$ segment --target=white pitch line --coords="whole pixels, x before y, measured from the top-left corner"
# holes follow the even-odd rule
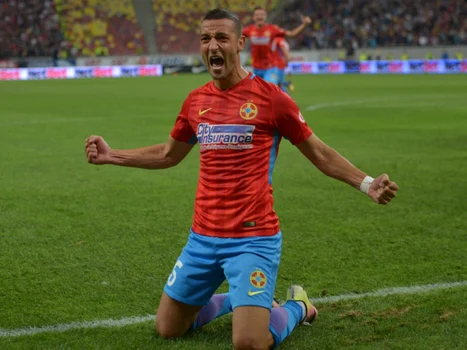
[[[145,316],[128,317],[119,319],[112,319],[83,322],[76,322],[39,327],[29,327],[14,329],[4,329],[0,328],[0,337],[6,337],[29,336],[41,333],[50,332],[61,333],[70,330],[81,329],[104,328],[118,328],[130,325],[155,321],[155,315],[147,315]],[[351,300],[374,297],[385,297],[393,295],[398,295],[419,294],[437,290],[447,289],[459,287],[467,287],[467,281],[459,281],[461,282],[431,284],[426,285],[388,288],[366,293],[356,294],[356,293],[325,297],[315,298],[309,298],[314,304],[323,304],[337,302],[345,300]]]
[[[383,98],[379,98],[356,100],[338,101],[318,104],[309,106],[304,109],[307,111],[315,111],[320,109],[329,108],[339,107],[344,106],[361,105],[368,104],[379,104],[375,107],[381,106],[380,103],[383,102],[391,103],[391,105],[386,105],[384,108],[406,107],[408,102],[410,104],[413,100],[431,101],[436,98],[440,99],[438,95],[430,95],[403,96]],[[451,95],[447,98],[457,97],[457,95]],[[418,105],[421,106],[425,106],[419,102]],[[405,101],[405,104],[400,102]]]
[[[384,102],[389,102],[392,100],[386,99],[371,99],[373,100],[367,99],[369,100],[359,100],[345,101],[337,102],[325,103],[313,105],[306,107],[306,111],[315,111],[321,109],[327,108],[331,108],[345,106],[359,105],[372,104]],[[394,105],[391,107],[395,107],[398,105]]]
[[[355,293],[333,296],[317,298],[310,298],[310,302],[311,301],[317,304],[324,303],[330,303],[337,302],[345,300],[352,300],[365,298],[370,297],[384,297],[392,295],[396,295],[417,294],[424,293],[436,290],[453,288],[458,287],[467,287],[467,281],[460,281],[462,282],[444,283],[432,284],[416,286],[402,287],[398,287],[383,289],[371,292],[363,293],[359,294]]]
[[[76,329],[88,329],[101,327],[106,328],[117,328],[129,325],[143,323],[156,320],[154,315],[145,315],[147,316],[128,317],[115,320],[115,319],[100,320],[84,322],[76,322],[40,327],[28,327],[16,329],[0,329],[0,337],[6,337],[27,336],[47,332],[63,332]]]
[[[343,106],[356,105],[367,104],[383,102],[386,102],[397,101],[401,99],[391,98],[376,98],[374,99],[353,100],[345,101],[334,102],[315,104],[317,105],[311,105],[307,107],[306,108],[307,111],[313,111],[325,108],[330,108]]]

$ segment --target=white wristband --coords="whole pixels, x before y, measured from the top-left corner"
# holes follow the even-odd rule
[[[363,180],[360,186],[360,191],[368,195],[368,194],[370,187],[374,180],[375,179],[369,176],[366,176]]]

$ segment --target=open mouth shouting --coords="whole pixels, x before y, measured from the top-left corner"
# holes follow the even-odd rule
[[[211,67],[213,70],[214,71],[220,72],[221,69],[224,68],[225,61],[224,58],[218,55],[214,55],[209,58],[209,63]]]

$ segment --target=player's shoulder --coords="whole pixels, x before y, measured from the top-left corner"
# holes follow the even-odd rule
[[[269,24],[268,27],[269,30],[282,31],[283,31],[285,30],[280,27],[274,24]]]
[[[248,25],[243,27],[243,32],[248,32],[252,30],[253,28],[254,30],[255,25],[253,24]]]
[[[189,93],[189,97],[193,98],[203,94],[204,93],[209,93],[212,89],[213,82],[211,81],[210,81],[199,87],[194,89]]]
[[[268,96],[271,101],[272,105],[277,106],[281,108],[287,108],[296,105],[296,103],[291,96],[284,92],[280,87],[275,84],[268,82],[259,77],[255,76],[254,79],[256,86],[257,91],[261,92],[264,96]]]

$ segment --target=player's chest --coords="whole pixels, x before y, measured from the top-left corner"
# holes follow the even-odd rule
[[[269,45],[271,41],[272,35],[271,31],[267,30],[262,30],[258,31],[252,31],[250,38],[251,43],[255,45]]]
[[[190,123],[193,127],[199,124],[222,124],[255,125],[261,128],[266,128],[270,125],[271,117],[271,106],[268,98],[258,93],[249,92],[248,94],[228,95],[220,97],[209,95],[205,96],[201,95],[193,99],[191,104],[189,118]]]
[[[206,144],[228,143],[251,144],[263,140],[268,137],[274,132],[271,122],[271,108],[269,102],[261,98],[261,96],[253,94],[244,99],[243,95],[237,96],[224,96],[220,99],[206,96],[200,96],[192,101],[189,117],[189,122],[201,145]]]

